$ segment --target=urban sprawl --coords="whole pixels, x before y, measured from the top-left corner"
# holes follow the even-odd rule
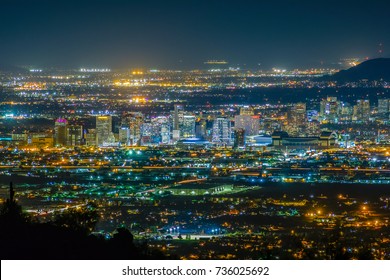
[[[115,71],[108,69],[55,70],[35,69],[22,73],[0,75],[0,198],[3,203],[8,196],[8,182],[14,181],[17,202],[27,211],[42,221],[51,220],[54,214],[70,208],[77,208],[92,202],[97,205],[99,221],[93,233],[108,238],[121,226],[129,228],[139,242],[147,241],[150,250],[159,249],[166,255],[186,259],[312,259],[357,258],[390,259],[389,223],[390,179],[390,84],[382,80],[344,83],[319,79],[337,71],[332,69],[249,71],[211,63],[209,69],[192,71],[150,70]]]

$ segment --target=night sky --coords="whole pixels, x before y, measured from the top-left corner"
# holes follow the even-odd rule
[[[390,1],[381,0],[353,1],[321,1],[278,0],[254,1],[244,0],[236,1],[192,0],[170,1],[145,0],[135,1],[113,0],[77,1],[69,0],[35,1],[0,0],[0,64],[19,65],[30,65],[40,67],[100,67],[123,68],[141,67],[160,68],[190,69],[202,67],[204,61],[211,59],[223,59],[229,61],[230,65],[251,68],[256,67],[265,69],[273,67],[284,67],[289,68],[319,66],[321,61],[326,65],[347,57],[378,57],[379,43],[383,43],[383,56],[389,56],[390,44]]]

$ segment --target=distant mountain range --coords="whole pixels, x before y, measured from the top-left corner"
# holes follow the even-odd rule
[[[343,82],[350,82],[362,80],[366,79],[370,81],[381,80],[390,81],[390,58],[378,58],[376,59],[368,60],[359,64],[359,65],[353,67],[346,70],[342,70],[330,76],[325,76],[320,80]]]

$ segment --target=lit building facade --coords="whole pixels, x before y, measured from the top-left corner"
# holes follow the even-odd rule
[[[54,144],[57,146],[66,146],[67,144],[67,131],[68,121],[65,119],[60,118],[55,121],[54,136]]]
[[[216,118],[218,119],[214,120],[213,127],[213,133],[212,142],[216,144],[231,145],[232,139],[232,135],[231,122],[229,119],[225,118]]]
[[[81,125],[68,125],[66,129],[67,145],[68,146],[79,146],[83,144],[83,126]]]
[[[96,141],[98,146],[102,146],[105,143],[109,142],[112,132],[112,116],[108,115],[104,116],[97,116],[96,119]]]

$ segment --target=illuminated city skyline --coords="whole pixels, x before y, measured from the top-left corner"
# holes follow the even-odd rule
[[[386,1],[285,0],[275,1],[175,1],[127,1],[123,0],[47,1],[4,0],[0,22],[0,201],[0,256],[7,259],[178,259],[187,260],[210,259],[303,260],[370,259],[381,260],[390,259],[390,69],[388,26],[390,4]]]

